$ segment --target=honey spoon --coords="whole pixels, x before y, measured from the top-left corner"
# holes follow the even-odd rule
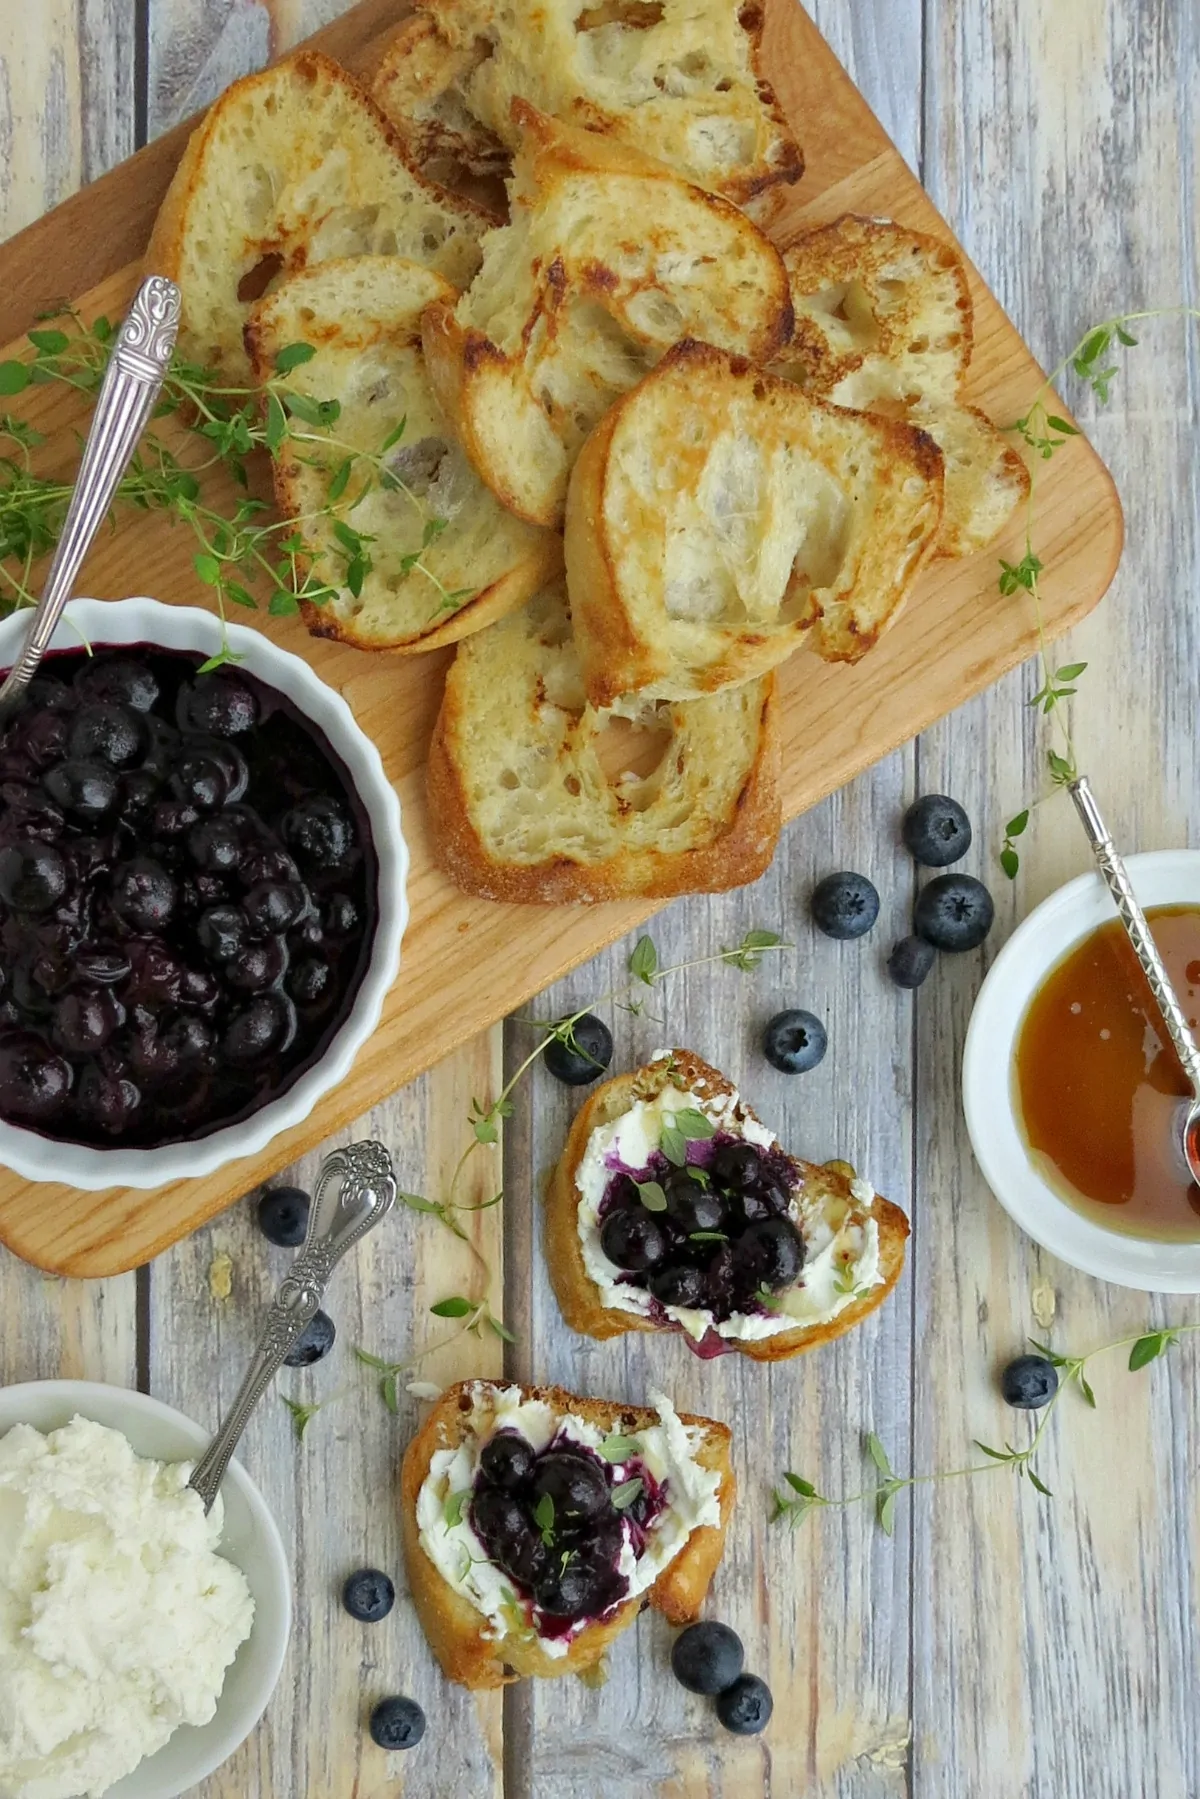
[[[369,1233],[394,1205],[397,1187],[390,1159],[380,1143],[365,1141],[334,1150],[322,1163],[315,1185],[305,1242],[272,1301],[250,1364],[235,1399],[207,1450],[195,1465],[188,1485],[202,1496],[206,1513],[211,1510],[229,1463],[251,1415],[288,1354],[316,1314],[334,1267],[352,1246]]]
[[[1192,1092],[1192,1098],[1181,1105],[1181,1143],[1184,1159],[1193,1180],[1200,1184],[1200,1051],[1178,1000],[1144,914],[1136,898],[1124,861],[1115,847],[1086,777],[1080,777],[1068,786],[1102,873]]]

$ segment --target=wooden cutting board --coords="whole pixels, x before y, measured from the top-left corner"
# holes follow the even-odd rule
[[[412,856],[411,915],[400,975],[375,1036],[340,1087],[260,1156],[230,1164],[210,1178],[155,1190],[82,1193],[52,1182],[28,1184],[0,1169],[0,1241],[35,1265],[67,1276],[105,1276],[145,1262],[643,919],[655,908],[637,903],[554,909],[490,904],[461,895],[432,865],[423,795],[423,767],[447,655],[406,658],[372,655],[310,638],[296,620],[255,621],[340,690],[377,744],[401,798]],[[939,565],[925,575],[899,623],[858,667],[829,666],[800,653],[781,672],[785,817],[792,818],[1034,653],[1037,628],[1027,596],[1000,596],[997,556],[1020,559],[1024,528],[1018,520],[1005,540],[968,562]],[[949,231],[824,40],[795,0],[772,0],[767,15],[766,69],[805,149],[808,169],[771,228],[780,244],[847,211],[889,216],[950,238]],[[19,338],[39,310],[72,294],[86,316],[119,314],[137,282],[139,256],[188,132],[184,126],[147,148],[6,245],[0,341]],[[1034,543],[1046,567],[1043,591],[1046,630],[1052,638],[1070,629],[1100,600],[1115,573],[1123,538],[1122,512],[1110,478],[1090,445],[1076,437],[1039,474]],[[104,598],[143,593],[194,605],[208,599],[191,572],[191,546],[183,531],[160,519],[126,521],[93,550],[79,588]],[[1001,423],[1021,414],[1040,384],[1042,371],[973,269],[976,320],[971,397]],[[369,70],[398,15],[394,0],[365,0],[312,40],[360,72]],[[48,435],[47,456],[69,470],[84,417],[70,394],[42,388],[19,410]]]

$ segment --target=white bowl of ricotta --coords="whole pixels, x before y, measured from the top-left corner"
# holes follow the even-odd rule
[[[237,1461],[229,1467],[218,1503],[224,1507],[214,1555],[192,1517],[180,1520],[172,1470],[155,1485],[152,1463],[193,1462],[211,1433],[171,1407],[138,1392],[81,1381],[47,1381],[0,1388],[0,1791],[49,1799],[103,1792],[107,1799],[176,1799],[206,1777],[240,1745],[260,1718],[278,1680],[291,1628],[291,1582],[280,1534],[261,1494]],[[206,1710],[205,1683],[219,1694],[207,1723],[177,1723],[165,1743],[113,1780],[133,1735],[150,1739],[150,1719],[161,1707],[161,1726],[176,1718],[182,1691]],[[15,1698],[23,1711],[26,1748],[29,1727],[51,1752],[16,1780],[4,1761],[12,1723],[5,1706]],[[14,1426],[26,1425],[46,1437],[78,1418],[121,1434],[135,1455],[125,1457],[117,1444],[75,1427],[60,1438],[62,1466],[57,1470],[25,1431],[4,1450]],[[138,1552],[138,1534],[147,1520],[171,1520],[183,1531],[170,1556]],[[117,1630],[112,1613],[125,1599],[107,1561],[115,1546],[133,1555],[130,1602]],[[62,1717],[73,1706],[77,1723],[102,1692],[104,1710],[85,1743],[76,1734],[62,1742]],[[54,1537],[57,1520],[63,1534],[49,1548],[24,1526],[35,1505]],[[87,1616],[93,1557],[97,1615]],[[161,1686],[155,1675],[156,1658],[171,1675]],[[88,1513],[79,1497],[86,1486],[94,1511]],[[86,1766],[86,1785],[72,1784]],[[35,1615],[39,1629],[22,1635]]]

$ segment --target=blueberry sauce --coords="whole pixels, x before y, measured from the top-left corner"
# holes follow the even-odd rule
[[[247,1117],[288,1089],[322,1054],[349,1011],[368,965],[378,908],[378,867],[367,819],[348,772],[323,734],[282,694],[234,668],[198,674],[199,655],[125,646],[49,656],[20,710],[0,734],[0,1117],[52,1139],[99,1146],[146,1147],[193,1140]]]

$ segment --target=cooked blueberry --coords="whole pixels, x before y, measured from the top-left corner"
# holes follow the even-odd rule
[[[176,883],[158,861],[148,857],[137,857],[115,869],[113,877],[111,901],[114,912],[132,930],[139,933],[159,932],[165,928],[174,912],[177,896]]]
[[[40,913],[55,905],[65,894],[68,883],[68,867],[62,854],[51,845],[34,841],[4,846],[0,851],[0,899],[20,913]]]
[[[591,1518],[605,1510],[609,1502],[609,1488],[604,1469],[586,1453],[559,1450],[547,1453],[538,1460],[533,1475],[532,1490],[537,1497],[549,1496],[553,1503],[556,1526]]]
[[[99,661],[88,660],[75,677],[75,687],[90,700],[129,707],[140,713],[150,713],[159,698],[159,685],[152,671],[143,664],[131,658],[114,657]]]
[[[150,814],[157,800],[162,784],[160,775],[151,768],[146,767],[126,771],[121,775],[119,787],[117,806],[120,818],[128,823],[138,823]]]
[[[188,834],[188,853],[201,869],[214,873],[228,873],[237,868],[244,852],[246,836],[244,823],[237,814],[222,814],[195,824]]]
[[[714,1246],[710,1243],[703,1247],[713,1251],[705,1267],[706,1306],[721,1318],[728,1317],[735,1308],[736,1274],[733,1246],[727,1241]],[[693,1247],[699,1252],[700,1244]]]
[[[170,776],[170,788],[176,798],[194,807],[201,813],[213,811],[225,803],[228,796],[226,774],[215,758],[201,751],[183,755],[177,762]]]
[[[662,1305],[688,1309],[703,1308],[706,1302],[707,1286],[704,1274],[699,1268],[687,1265],[671,1264],[654,1270],[648,1280],[648,1289]]]
[[[366,1622],[379,1622],[391,1612],[395,1601],[395,1589],[392,1580],[380,1570],[365,1568],[352,1573],[344,1583],[342,1596],[345,1609],[356,1620]]]
[[[287,1048],[295,1033],[295,1014],[288,1001],[280,994],[273,992],[256,995],[244,1011],[235,1015],[225,1030],[221,1044],[222,1053],[228,1061],[238,1066],[250,1066]]]
[[[947,795],[925,795],[913,803],[905,813],[902,825],[902,840],[915,861],[925,866],[938,868],[945,867],[961,859],[971,847],[972,829],[967,814],[960,804]]]
[[[300,880],[300,872],[294,859],[281,847],[270,843],[261,842],[245,848],[238,866],[238,877],[243,887],[248,889],[265,882],[287,882]]]
[[[225,977],[231,986],[247,992],[260,992],[281,981],[287,966],[287,953],[285,947],[277,937],[264,940],[246,942],[225,965]]]
[[[221,737],[233,737],[249,730],[257,723],[259,708],[254,693],[237,675],[223,669],[201,676],[180,689],[178,704],[179,723],[185,730],[202,732]]]
[[[310,1195],[294,1186],[266,1190],[259,1200],[257,1208],[258,1225],[263,1235],[272,1243],[282,1247],[297,1247],[305,1240],[311,1203]]]
[[[654,1215],[639,1206],[637,1210],[621,1208],[608,1212],[601,1226],[600,1236],[603,1252],[615,1266],[625,1271],[642,1271],[660,1261],[667,1251],[668,1239],[665,1231]]]
[[[103,985],[114,985],[129,976],[131,964],[128,955],[117,951],[86,951],[77,953],[75,960],[76,972],[86,981]]]
[[[715,1708],[721,1723],[731,1732],[744,1735],[757,1734],[765,1728],[772,1714],[773,1702],[769,1689],[759,1677],[751,1674],[742,1674],[726,1689],[717,1696]]]
[[[201,915],[196,926],[197,941],[206,956],[215,963],[228,963],[242,948],[247,939],[248,923],[244,914],[239,907],[223,904],[206,909]]]
[[[761,1159],[757,1150],[748,1143],[737,1141],[721,1144],[717,1147],[712,1164],[712,1177],[722,1187],[735,1193],[754,1186],[759,1176]]]
[[[664,1185],[668,1214],[685,1233],[718,1231],[725,1223],[725,1208],[718,1191],[697,1180],[681,1168],[668,1175]]]
[[[1044,1356],[1029,1354],[1016,1359],[1006,1366],[1001,1375],[1001,1390],[1006,1403],[1018,1409],[1039,1409],[1049,1403],[1057,1391],[1059,1380],[1057,1368]]]
[[[803,1266],[805,1252],[803,1240],[790,1218],[773,1217],[748,1225],[735,1246],[734,1257],[739,1279],[755,1289],[761,1286],[775,1292],[794,1282]]]
[[[66,811],[89,821],[100,819],[115,806],[119,791],[118,775],[102,763],[68,759],[49,769],[43,777],[43,786],[52,799]]]
[[[264,936],[282,934],[296,924],[308,911],[309,899],[307,889],[299,882],[278,883],[262,882],[251,888],[242,901],[242,906],[253,932]]]
[[[994,904],[988,889],[976,878],[962,874],[948,874],[933,878],[919,893],[914,912],[915,933],[937,949],[953,953],[973,950],[983,943],[991,928],[994,918]]]
[[[172,839],[182,837],[196,825],[200,818],[200,810],[189,801],[175,798],[156,801],[152,811],[150,824],[151,832],[155,837]]]
[[[895,985],[905,989],[916,989],[922,985],[932,968],[936,953],[932,944],[915,935],[910,935],[897,942],[888,959],[887,966],[888,972]]]
[[[537,1534],[531,1519],[517,1498],[511,1493],[492,1486],[484,1486],[475,1491],[470,1503],[470,1516],[473,1527],[490,1554],[506,1565],[514,1550]]]
[[[347,939],[353,936],[360,930],[362,921],[358,908],[352,898],[343,894],[333,894],[322,909],[321,920],[325,934],[332,939]]]
[[[147,1013],[138,1013],[125,1040],[130,1071],[143,1088],[152,1088],[172,1080],[178,1075],[180,1067],[178,1054],[167,1040],[165,1031],[160,1032],[157,1018]]]
[[[63,812],[44,793],[40,787],[25,782],[6,780],[0,783],[0,801],[13,834],[26,838],[35,838],[48,842],[62,836],[65,823]]]
[[[35,1033],[19,1031],[0,1037],[0,1114],[22,1122],[39,1123],[53,1118],[67,1099],[72,1085],[72,1072],[69,1064]]]
[[[595,1015],[588,1014],[573,1023],[568,1042],[556,1036],[547,1044],[543,1057],[546,1069],[555,1078],[566,1084],[576,1086],[587,1084],[597,1079],[610,1064],[613,1052],[613,1039],[608,1026]]]
[[[288,846],[304,864],[320,870],[335,867],[345,861],[354,844],[353,826],[343,807],[330,797],[318,795],[301,802],[284,816],[282,823],[283,837]]]
[[[502,1430],[491,1437],[480,1452],[480,1476],[493,1486],[509,1491],[517,1489],[528,1480],[534,1469],[536,1458],[532,1445],[516,1431]]]
[[[380,1747],[389,1751],[410,1749],[419,1743],[425,1732],[426,1724],[424,1711],[415,1701],[406,1697],[388,1697],[378,1702],[372,1711],[369,1726],[372,1739]]]
[[[144,735],[141,722],[135,713],[122,706],[106,701],[83,707],[75,717],[68,734],[68,747],[70,755],[75,758],[96,760],[117,768],[122,768],[136,761],[144,749]]]
[[[84,988],[70,991],[57,1000],[54,1009],[54,1038],[59,1047],[72,1056],[80,1057],[94,1055],[125,1021],[125,1009],[109,988]]]
[[[211,1011],[221,996],[221,989],[215,977],[202,970],[185,969],[180,980],[178,998],[181,1005],[193,1007],[203,1011]]]
[[[284,1359],[287,1366],[300,1367],[312,1365],[325,1357],[333,1348],[336,1336],[336,1328],[331,1318],[322,1310],[318,1310]]]
[[[779,1071],[792,1074],[810,1071],[823,1060],[827,1047],[827,1034],[824,1024],[811,1012],[793,1009],[778,1013],[766,1025],[763,1037],[763,1051],[768,1062]]]
[[[129,946],[130,973],[122,995],[127,1001],[150,1005],[166,1002],[178,1003],[185,969],[183,965],[164,942],[156,938],[132,941]]]
[[[292,999],[300,1006],[315,1006],[332,995],[335,990],[333,970],[328,962],[316,957],[307,957],[291,965],[286,978],[286,988]]]
[[[571,1620],[594,1615],[607,1607],[605,1591],[609,1583],[607,1570],[597,1569],[576,1553],[551,1557],[547,1571],[535,1586],[533,1595],[535,1603],[540,1610],[552,1616]]]
[[[828,876],[818,883],[810,899],[810,912],[814,923],[825,935],[838,940],[855,939],[869,932],[876,922],[879,910],[879,896],[874,886],[865,876],[849,871],[842,871]]]
[[[126,1128],[140,1101],[140,1092],[134,1081],[92,1062],[82,1070],[75,1094],[76,1109],[87,1122],[107,1135],[115,1135]]]
[[[184,1014],[173,1020],[162,1034],[163,1049],[181,1070],[193,1070],[202,1065],[211,1066],[215,1040],[212,1028],[196,1014]]]
[[[744,1650],[740,1638],[729,1626],[716,1621],[702,1621],[685,1628],[676,1639],[671,1652],[671,1666],[676,1679],[691,1692],[714,1696],[729,1688],[742,1672],[744,1664]]]

